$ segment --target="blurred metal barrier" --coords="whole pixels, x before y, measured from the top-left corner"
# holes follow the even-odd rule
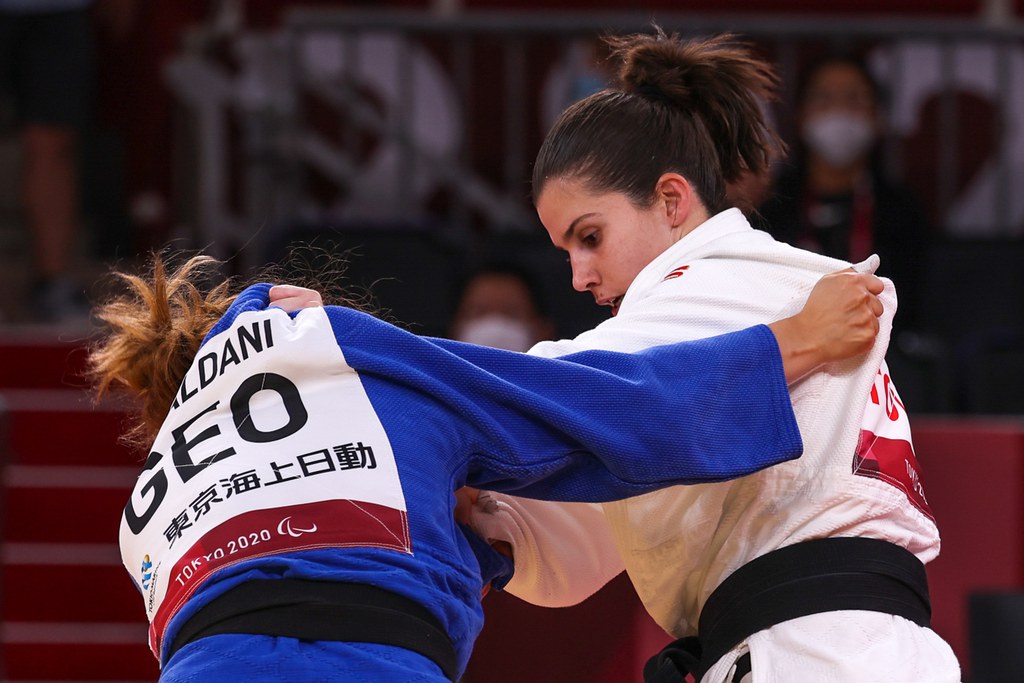
[[[529,172],[534,154],[554,116],[574,100],[601,85],[605,76],[592,58],[598,35],[651,30],[651,16],[635,14],[471,13],[440,16],[422,12],[295,9],[273,34],[232,34],[197,39],[166,68],[167,79],[182,105],[184,139],[179,144],[179,202],[198,246],[254,255],[273,233],[294,220],[405,224],[423,217],[467,234],[524,229],[537,225],[529,201]],[[655,18],[664,29],[690,35],[730,31],[749,41],[778,67],[783,83],[781,100],[772,112],[782,135],[792,140],[796,77],[805,62],[831,48],[863,53],[888,92],[887,166],[918,191],[947,237],[1004,238],[1024,235],[1024,29],[1020,24],[997,25],[962,20],[810,18],[772,16],[663,14]]]

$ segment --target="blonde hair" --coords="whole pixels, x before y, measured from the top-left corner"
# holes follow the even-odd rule
[[[192,256],[170,273],[163,257],[153,254],[149,274],[145,277],[122,272],[112,274],[125,288],[97,308],[95,315],[106,326],[102,336],[93,342],[88,355],[87,372],[94,385],[97,398],[112,390],[122,389],[136,399],[134,422],[122,438],[132,446],[147,447],[155,438],[184,376],[207,333],[232,303],[237,293],[230,292],[232,282],[219,272],[220,262],[206,255]],[[209,282],[217,283],[205,291],[200,287]]]

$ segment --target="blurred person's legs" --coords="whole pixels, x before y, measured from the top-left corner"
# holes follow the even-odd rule
[[[9,48],[4,50],[4,72],[10,80],[22,129],[23,159],[21,196],[32,243],[33,277],[29,314],[35,319],[51,322],[85,318],[88,310],[83,288],[74,278],[75,250],[80,221],[78,186],[78,140],[90,118],[94,70],[94,49],[91,17],[87,8],[72,11],[0,14],[4,35],[10,39]]]
[[[57,320],[79,313],[85,299],[71,277],[73,248],[77,234],[78,220],[77,132],[71,128],[30,124],[23,130],[23,200],[26,219],[32,232],[35,276],[32,292],[33,313],[44,320]]]

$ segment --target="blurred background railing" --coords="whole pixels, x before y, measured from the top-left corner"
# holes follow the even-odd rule
[[[388,308],[423,331],[441,335],[452,308],[455,265],[514,247],[540,270],[563,334],[572,335],[596,321],[584,297],[569,292],[567,271],[551,257],[529,199],[529,175],[534,153],[557,114],[576,99],[602,86],[608,77],[599,42],[601,34],[650,30],[651,15],[572,12],[497,12],[442,15],[414,11],[288,10],[275,30],[226,34],[203,27],[187,36],[184,50],[167,63],[165,74],[177,101],[178,112],[175,210],[189,242],[235,257],[243,267],[281,257],[285,244],[358,242],[362,249],[349,268],[370,270],[364,281],[389,282],[376,255],[417,252],[427,257],[403,263],[404,283],[434,282],[433,299],[397,286],[386,296]],[[892,361],[906,399],[921,412],[1024,412],[1024,284],[1024,30],[1016,23],[997,25],[983,19],[786,17],[775,15],[698,15],[663,12],[655,17],[664,30],[687,35],[734,32],[777,66],[782,85],[780,101],[765,104],[779,132],[796,147],[797,74],[817,57],[839,50],[863,57],[884,91],[883,163],[889,175],[909,187],[926,208],[931,240],[913,247],[924,274],[900,305],[916,324],[894,340]]]
[[[603,83],[597,38],[604,33],[650,30],[648,15],[508,12],[449,17],[414,12],[299,9],[290,11],[277,31],[224,37],[204,30],[193,33],[184,52],[167,66],[169,83],[195,122],[195,141],[204,143],[204,162],[183,171],[201,170],[187,214],[205,235],[250,237],[255,226],[286,222],[311,213],[332,218],[381,221],[440,219],[459,229],[483,225],[492,230],[528,229],[536,224],[527,200],[530,164],[544,134],[562,108]],[[1024,29],[966,20],[790,18],[774,16],[718,16],[660,13],[656,21],[667,30],[692,35],[731,32],[754,43],[762,55],[776,64],[784,87],[771,113],[783,137],[794,140],[797,73],[803,64],[835,48],[864,55],[887,93],[885,159],[891,171],[915,188],[944,236],[967,238],[1007,238],[1024,236],[1024,196],[1017,190],[1024,163]],[[226,156],[231,124],[238,126],[238,165],[229,167]],[[224,194],[236,173],[241,198]],[[225,50],[235,64],[225,65]],[[318,187],[325,180],[333,192]]]

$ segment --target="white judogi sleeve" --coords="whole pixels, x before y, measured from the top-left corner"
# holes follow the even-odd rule
[[[593,503],[558,503],[520,498],[484,491],[471,513],[470,524],[476,532],[489,541],[506,541],[514,548],[516,571],[504,590],[532,604],[547,607],[564,607],[579,603],[597,591],[624,570],[624,565],[605,518],[601,505]]]
[[[577,604],[598,591],[626,568],[600,503],[561,503],[528,499],[484,491],[478,504],[471,512],[470,524],[477,533],[487,540],[508,542],[514,550],[515,574],[504,590],[532,604],[548,607],[562,607]],[[659,319],[665,306],[655,305],[638,310],[639,315],[612,318],[572,339],[541,342],[528,351],[532,356],[557,357],[590,349],[634,352],[653,346],[681,341],[679,325]],[[666,292],[668,306],[674,295]]]
[[[477,533],[489,541],[506,541],[514,548],[515,574],[504,590],[532,604],[548,607],[562,607],[577,604],[593,594],[624,570],[624,564],[600,503],[561,503],[520,498],[499,493],[483,492],[479,504],[471,511],[470,524]],[[572,339],[541,342],[528,351],[532,356],[557,357],[589,349],[598,349],[633,352],[656,345],[681,341],[676,325],[660,325],[657,320],[639,321],[632,316],[627,323],[624,319],[612,318]]]
[[[477,506],[471,511],[470,524],[477,533],[489,541],[506,541],[514,548],[515,574],[504,590],[532,604],[548,607],[562,607],[577,604],[593,594],[624,570],[624,564],[601,505],[596,503],[563,503],[526,499],[493,492],[483,492]],[[679,326],[642,314],[627,318],[612,318],[572,339],[541,342],[528,351],[532,356],[557,357],[590,349],[634,352],[653,346],[681,341]],[[643,309],[659,312],[665,310],[661,305]]]

